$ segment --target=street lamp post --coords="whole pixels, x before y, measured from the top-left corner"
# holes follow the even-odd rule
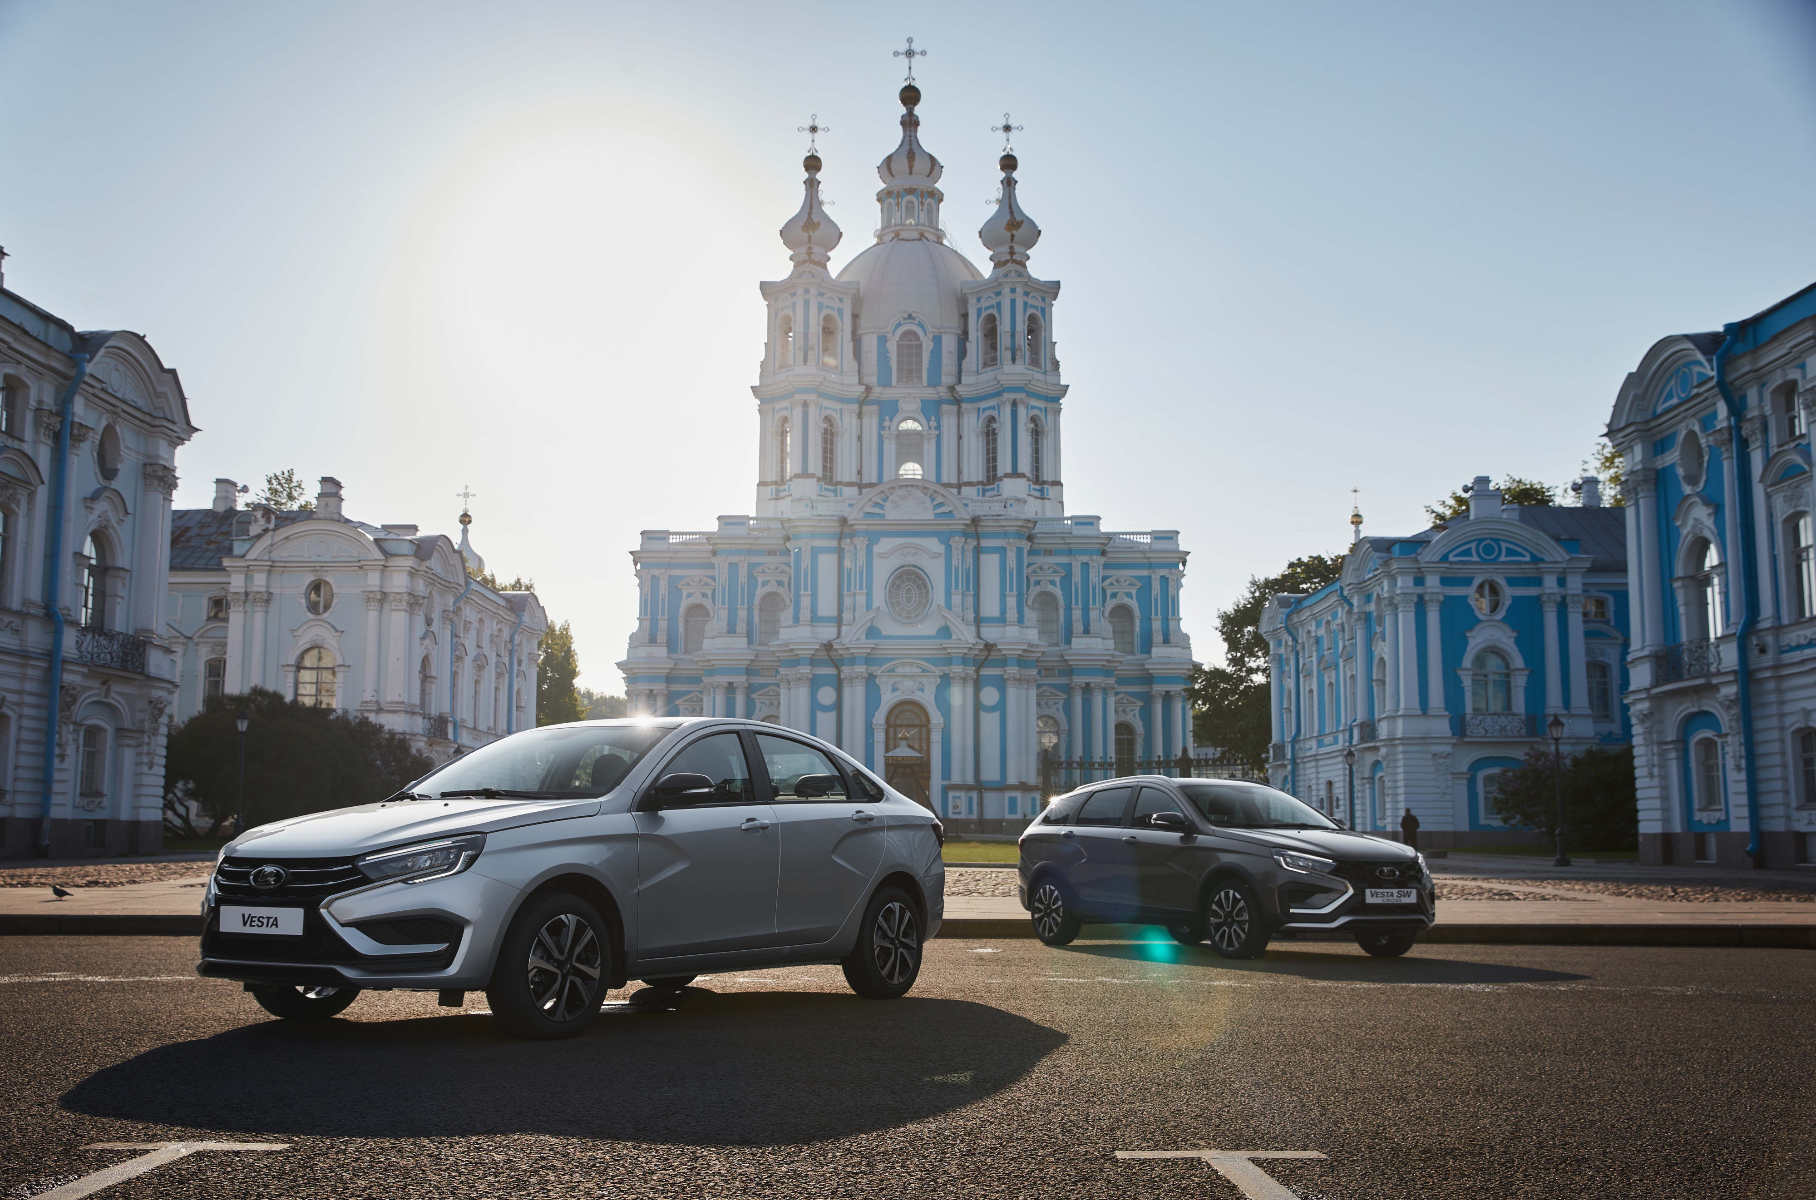
[[[1556,844],[1557,852],[1554,866],[1571,866],[1571,861],[1566,851],[1566,837],[1561,785],[1561,739],[1565,730],[1565,724],[1560,715],[1553,713],[1547,724],[1547,731],[1554,744],[1554,787],[1556,802]]]
[[[236,803],[235,836],[245,831],[243,809],[245,750],[246,735],[250,721],[249,713],[242,708],[235,717],[235,722],[238,732],[238,766],[236,792]]]
[[[1348,824],[1353,830],[1356,826],[1355,810],[1354,768],[1356,756],[1353,746],[1346,749],[1344,756],[1347,770],[1347,784]]]

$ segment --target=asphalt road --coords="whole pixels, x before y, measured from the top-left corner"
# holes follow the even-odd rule
[[[813,968],[709,978],[676,1008],[616,1008],[581,1040],[547,1045],[502,1041],[486,1016],[436,1008],[433,996],[365,994],[342,1019],[313,1029],[272,1021],[235,985],[193,978],[194,944],[182,938],[0,938],[0,1200],[23,1200],[133,1155],[80,1148],[93,1142],[240,1141],[289,1144],[284,1152],[197,1152],[98,1193],[105,1198],[473,1197],[1235,1197],[1244,1193],[1199,1160],[1118,1160],[1116,1150],[1315,1150],[1327,1156],[1259,1164],[1302,1197],[1367,1200],[1407,1197],[1809,1197],[1816,1185],[1816,953],[1789,950],[1422,946],[1403,960],[1374,960],[1340,944],[1287,944],[1246,965],[1165,943],[935,942],[912,996],[884,1004],[851,997],[836,969]]]

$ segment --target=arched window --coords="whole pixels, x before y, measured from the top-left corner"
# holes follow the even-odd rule
[[[1588,701],[1594,720],[1612,720],[1614,690],[1612,664],[1598,660],[1589,660],[1586,664]]]
[[[990,369],[998,367],[1000,362],[1000,346],[998,330],[998,320],[995,314],[987,313],[980,318],[978,334],[980,359],[980,369]]]
[[[1040,715],[1037,719],[1037,741],[1043,755],[1057,755],[1061,739],[1061,729],[1058,719],[1050,715]]]
[[[1372,681],[1374,716],[1378,718],[1385,714],[1387,706],[1386,692],[1387,672],[1385,658],[1376,660]]]
[[[777,424],[776,444],[777,448],[776,479],[784,483],[790,479],[793,473],[792,462],[792,432],[790,422],[785,417]]]
[[[758,603],[757,636],[756,640],[758,645],[770,645],[779,639],[782,617],[787,605],[787,598],[778,591],[771,590],[763,594]]]
[[[1816,546],[1813,542],[1812,517],[1810,513],[1800,513],[1786,521],[1786,553],[1792,576],[1791,596],[1794,619],[1807,619],[1816,616]]]
[[[1044,370],[1044,332],[1041,320],[1037,315],[1030,313],[1026,321],[1025,341],[1026,351],[1025,364],[1035,370]]]
[[[1050,590],[1036,591],[1029,601],[1029,607],[1035,619],[1039,639],[1047,645],[1058,645],[1061,641],[1060,611],[1057,598]]]
[[[83,571],[81,597],[81,622],[84,627],[101,628],[105,626],[106,610],[105,580],[107,567],[100,544],[91,534],[85,545],[84,554],[87,560]]]
[[[913,225],[917,223],[917,205],[915,197],[911,195],[903,200],[903,223],[907,225]]]
[[[13,557],[13,517],[4,509],[0,509],[0,607],[9,607],[11,590],[8,585]]]
[[[1136,774],[1136,759],[1137,737],[1135,728],[1130,723],[1120,722],[1115,725],[1114,736],[1115,773],[1118,778]]]
[[[1685,487],[1693,490],[1699,488],[1703,482],[1706,465],[1706,457],[1700,436],[1694,428],[1684,431],[1680,441],[1677,459],[1678,473]]]
[[[1495,649],[1485,649],[1476,656],[1473,666],[1471,711],[1482,713],[1503,713],[1512,711],[1512,677],[1509,662],[1505,655]]]
[[[820,343],[820,363],[823,368],[837,370],[840,364],[839,323],[832,315],[822,317]]]
[[[422,658],[419,667],[419,709],[426,716],[434,712],[434,683],[430,656],[425,654]]]
[[[1475,584],[1470,602],[1483,619],[1491,619],[1500,615],[1506,606],[1506,593],[1501,584],[1494,580],[1483,580]]]
[[[905,478],[924,478],[925,431],[920,421],[909,418],[898,422],[896,438],[897,476]]]
[[[308,584],[304,593],[305,606],[312,615],[321,616],[326,614],[334,603],[334,590],[331,583],[324,579],[317,579]]]
[[[794,360],[794,328],[792,315],[786,313],[779,316],[777,321],[776,352],[776,364],[778,368],[788,367]]]
[[[224,683],[226,659],[218,656],[207,659],[204,664],[203,700],[205,701],[221,697],[224,693]]]
[[[1326,779],[1324,790],[1324,811],[1328,814],[1334,814],[1336,810],[1335,805],[1335,798],[1334,781]]]
[[[484,678],[484,666],[483,662],[475,667],[473,683],[473,697],[471,713],[471,723],[475,730],[481,727],[482,701]]]
[[[995,417],[987,418],[984,426],[982,436],[983,470],[984,484],[989,485],[995,484],[999,480],[998,459],[998,427]]]
[[[1725,627],[1722,602],[1721,569],[1719,554],[1713,542],[1705,539],[1692,548],[1692,562],[1696,564],[1691,593],[1692,608],[1687,633],[1693,638],[1712,640],[1720,637]]]
[[[493,687],[490,728],[495,731],[501,729],[502,699],[502,685],[501,678],[495,678]]]
[[[921,386],[924,381],[924,359],[923,344],[918,332],[911,329],[902,333],[896,342],[896,357],[895,384],[899,386]]]
[[[28,389],[22,380],[9,376],[0,383],[0,432],[23,440],[25,436],[25,427]]]
[[[106,728],[95,724],[88,724],[81,727],[79,773],[78,787],[81,794],[87,796],[105,795],[106,765]]]
[[[1788,382],[1780,387],[1774,396],[1774,412],[1779,421],[1779,429],[1786,444],[1798,440],[1805,432],[1803,419],[1797,398],[1797,388],[1795,382]]]
[[[1721,775],[1721,746],[1713,736],[1699,739],[1693,743],[1692,758],[1694,769],[1694,787],[1696,808],[1703,814],[1719,813],[1725,806]],[[1720,819],[1716,817],[1703,816],[1704,820]]]
[[[1124,654],[1137,654],[1136,635],[1136,621],[1134,612],[1124,604],[1109,610],[1108,619],[1115,651]]]
[[[325,647],[311,647],[303,652],[297,663],[295,697],[298,703],[308,706],[327,708],[336,708],[336,671],[334,657]]]
[[[1044,430],[1042,422],[1036,418],[1029,421],[1029,461],[1030,475],[1033,482],[1038,483],[1044,479]]]
[[[696,604],[688,608],[683,616],[682,643],[682,653],[686,655],[697,654],[702,648],[710,613],[705,606]]]
[[[836,480],[837,450],[837,427],[831,417],[825,417],[822,422],[820,446],[820,479],[823,484],[832,485]]]

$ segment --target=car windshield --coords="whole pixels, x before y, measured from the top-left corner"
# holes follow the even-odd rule
[[[672,731],[672,725],[640,724],[562,726],[522,732],[477,749],[454,760],[412,786],[411,792],[426,799],[460,795],[514,798],[595,798],[606,795],[627,776],[644,754]]]
[[[1317,811],[1288,794],[1263,785],[1230,781],[1181,781],[1179,788],[1213,826],[1252,829],[1336,829],[1341,827]]]

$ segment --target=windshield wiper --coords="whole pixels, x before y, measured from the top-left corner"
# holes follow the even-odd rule
[[[421,793],[408,790],[401,790],[380,803],[388,803],[401,800],[426,800],[436,798],[428,793]]]
[[[461,789],[440,792],[440,798],[474,797],[492,799],[502,798],[525,799],[551,799],[560,798],[551,793],[503,789],[492,787]]]

